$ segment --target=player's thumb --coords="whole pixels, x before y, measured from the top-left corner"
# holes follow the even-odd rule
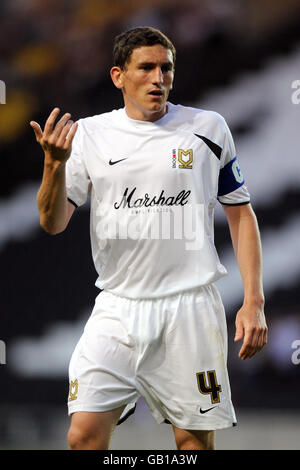
[[[40,126],[37,122],[33,121],[30,121],[30,126],[33,128],[37,142],[41,138],[43,134]]]
[[[243,327],[241,323],[238,323],[236,326],[236,330],[234,340],[236,342],[240,341],[243,337],[244,331]]]

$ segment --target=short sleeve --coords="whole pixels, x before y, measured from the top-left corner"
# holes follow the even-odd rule
[[[218,186],[218,199],[222,204],[229,205],[238,205],[250,203],[250,195],[236,155],[235,145],[230,130],[224,119],[223,121],[225,132],[224,142],[220,162],[220,168]]]
[[[72,143],[72,152],[66,164],[66,188],[68,200],[76,206],[74,207],[79,207],[85,203],[88,197],[90,190],[90,180],[85,162],[83,148],[83,133],[84,133],[80,119],[78,122],[78,127]]]

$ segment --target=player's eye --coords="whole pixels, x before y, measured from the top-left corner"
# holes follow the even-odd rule
[[[148,71],[152,70],[153,66],[149,64],[144,64],[146,65],[143,65],[139,68],[146,71]]]
[[[161,69],[163,73],[164,73],[168,72],[172,70],[172,66],[171,64],[167,64],[163,66],[162,65]]]

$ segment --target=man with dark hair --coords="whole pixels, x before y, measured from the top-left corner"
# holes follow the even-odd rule
[[[113,59],[114,65],[124,69],[126,63],[129,61],[132,51],[138,47],[155,45],[159,44],[172,52],[173,60],[173,66],[175,66],[176,56],[176,50],[173,44],[168,37],[164,35],[161,31],[151,27],[140,27],[122,33],[115,38],[113,50]]]
[[[91,198],[91,239],[93,259],[99,276],[96,282],[101,291],[70,361],[70,385],[68,405],[71,422],[68,437],[70,449],[108,449],[114,427],[133,412],[139,397],[143,397],[156,421],[171,423],[178,449],[215,449],[215,430],[230,427],[236,423],[227,370],[227,336],[225,312],[215,282],[227,273],[220,261],[213,242],[213,210],[218,200],[225,210],[244,287],[244,302],[236,317],[236,341],[244,340],[238,356],[242,359],[250,358],[267,343],[267,328],[263,309],[264,303],[260,238],[256,218],[250,204],[250,197],[239,167],[231,134],[224,119],[214,112],[173,104],[167,100],[173,84],[175,55],[174,45],[160,32],[151,28],[136,28],[118,36],[114,49],[114,64],[110,72],[113,83],[123,94],[124,108],[73,122],[68,112],[56,123],[60,110],[55,107],[47,120],[43,132],[37,122],[30,122],[45,153],[44,173],[37,200],[42,228],[52,234],[63,232],[76,208]]]

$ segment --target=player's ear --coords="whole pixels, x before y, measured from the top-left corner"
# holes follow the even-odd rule
[[[117,66],[113,66],[110,71],[111,78],[115,86],[119,89],[123,88],[123,72],[121,68]]]

